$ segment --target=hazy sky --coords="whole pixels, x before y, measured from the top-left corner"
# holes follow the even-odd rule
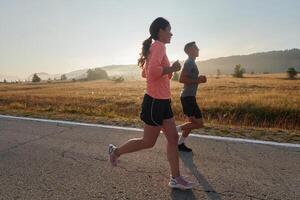
[[[196,41],[201,50],[199,60],[237,54],[247,54],[260,51],[280,50],[300,47],[300,0],[193,0],[170,1],[164,0],[126,0],[20,0],[0,0],[0,74],[21,76],[25,77],[34,72],[62,73],[89,67],[97,67],[113,64],[135,64],[141,47],[141,42],[149,36],[148,27],[156,17],[162,16],[170,21],[174,35],[171,42],[167,47],[167,54],[171,60],[186,58],[182,48],[186,42]]]

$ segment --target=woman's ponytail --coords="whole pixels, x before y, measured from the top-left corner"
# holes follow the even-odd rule
[[[138,60],[138,66],[142,68],[143,68],[144,65],[146,61],[147,57],[148,54],[152,43],[152,36],[151,36],[143,42],[143,45],[142,50],[140,54],[140,58]]]

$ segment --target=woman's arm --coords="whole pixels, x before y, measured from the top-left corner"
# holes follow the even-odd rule
[[[156,45],[152,47],[152,54],[148,64],[148,71],[149,69],[148,75],[154,78],[156,78],[155,79],[167,74],[171,74],[176,71],[179,71],[181,68],[179,61],[174,62],[171,67],[169,66],[161,66],[163,58],[165,55],[165,47],[160,45]]]
[[[181,69],[181,65],[178,60],[177,61],[173,63],[171,67],[163,67],[163,71],[162,75],[168,74],[172,74],[172,73],[180,70]]]

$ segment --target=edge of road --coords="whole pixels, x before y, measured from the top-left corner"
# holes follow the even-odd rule
[[[0,113],[0,118],[9,119],[25,120],[29,121],[33,121],[49,123],[53,123],[71,125],[83,126],[92,127],[96,127],[112,129],[124,130],[141,132],[144,130],[139,128],[126,127],[109,125],[99,124],[87,123],[70,121],[58,120],[44,119],[38,118],[24,117],[20,117],[8,115],[1,115]],[[300,144],[288,143],[284,143],[268,141],[249,139],[238,138],[228,137],[217,136],[207,135],[195,134],[191,133],[189,136],[197,138],[225,141],[236,142],[244,143],[257,144],[263,145],[280,146],[285,147],[300,148]]]

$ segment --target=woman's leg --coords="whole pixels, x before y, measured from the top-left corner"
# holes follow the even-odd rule
[[[167,141],[167,155],[171,170],[171,173],[172,177],[176,177],[180,176],[179,165],[179,157],[177,144],[178,140],[178,132],[177,132],[174,118],[170,118],[172,119],[165,119],[163,122],[163,127],[164,131]]]
[[[160,126],[153,126],[145,124],[143,138],[136,138],[128,140],[126,143],[119,147],[115,149],[114,153],[116,156],[120,156],[120,155],[137,151],[143,149],[150,148],[154,146],[159,135],[161,128]]]
[[[174,118],[170,118],[172,119],[167,119],[163,121],[163,127],[165,132],[164,132],[168,142],[167,147],[167,155],[169,162],[171,170],[171,175],[172,177],[170,178],[169,187],[174,188],[187,189],[191,189],[197,185],[198,184],[196,184],[185,179],[184,177],[180,176],[179,163],[179,155],[177,146],[178,138],[178,132],[177,132]]]

